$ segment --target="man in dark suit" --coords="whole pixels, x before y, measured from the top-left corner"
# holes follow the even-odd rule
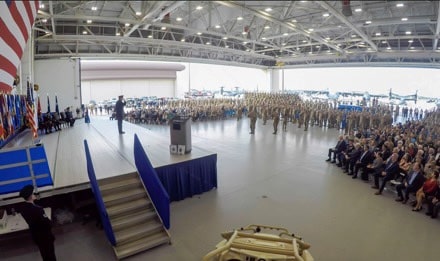
[[[373,187],[375,188],[379,188],[379,189],[380,190],[375,193],[375,195],[381,195],[383,190],[384,189],[387,182],[394,179],[395,177],[399,172],[399,166],[397,161],[398,159],[398,155],[397,153],[393,153],[390,160],[386,165],[384,171],[380,173],[376,173],[374,177],[375,186]],[[380,189],[379,186],[379,177],[382,176],[383,178],[382,185],[381,183]]]
[[[35,188],[31,185],[25,185],[20,191],[19,195],[24,198],[26,202],[24,204],[21,210],[21,214],[24,219],[28,225],[31,233],[32,238],[39,248],[43,261],[55,261],[56,259],[54,247],[54,242],[55,238],[51,231],[51,222],[45,213],[43,208],[35,204],[34,201],[36,198],[33,192]]]
[[[366,169],[367,165],[373,162],[374,158],[373,152],[368,145],[364,145],[364,150],[361,155],[359,159],[355,164],[354,173],[352,178],[355,179],[357,178],[358,172],[360,168],[362,171],[362,179],[364,180],[368,180],[368,174],[366,174]]]
[[[333,162],[331,163],[336,163],[336,158],[340,159],[339,158],[338,155],[346,148],[346,144],[343,135],[341,135],[340,134],[339,139],[335,147],[334,148],[330,148],[328,154],[328,159],[325,161],[329,161]],[[331,161],[332,158],[332,152],[333,154],[333,160]]]
[[[413,171],[408,175],[406,177],[405,181],[401,184],[397,185],[396,188],[398,194],[398,198],[395,200],[404,204],[408,201],[409,195],[409,193],[414,193],[422,187],[425,180],[424,176],[420,173],[420,166],[417,162],[413,164]],[[404,195],[404,197],[402,191],[404,190],[405,191]]]
[[[345,166],[345,172],[349,175],[353,175],[354,171],[354,167],[356,162],[358,161],[361,156],[363,152],[360,144],[359,143],[355,143],[354,146],[354,150],[352,151],[348,154],[346,154],[346,159],[347,163]]]

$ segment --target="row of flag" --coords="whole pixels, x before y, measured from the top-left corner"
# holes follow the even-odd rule
[[[37,98],[37,105],[35,109],[34,93],[32,84],[28,82],[27,85],[27,95],[16,95],[0,93],[0,143],[1,143],[15,133],[24,127],[30,127],[34,139],[38,137],[38,121],[41,120],[42,112],[39,95]],[[55,111],[59,114],[59,109],[57,96],[55,96]],[[51,112],[49,96],[47,96],[47,113]]]

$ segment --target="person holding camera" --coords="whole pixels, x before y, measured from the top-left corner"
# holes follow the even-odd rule
[[[43,208],[40,206],[35,204],[36,197],[34,193],[34,187],[31,185],[26,185],[20,190],[19,195],[26,200],[21,210],[21,214],[24,219],[28,225],[33,240],[37,245],[40,251],[43,261],[52,261],[56,260],[55,252],[54,247],[54,242],[55,238],[51,230],[51,221],[46,215]]]

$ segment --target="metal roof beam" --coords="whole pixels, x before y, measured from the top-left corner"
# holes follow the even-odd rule
[[[343,53],[344,51],[340,48],[333,44],[329,43],[324,39],[312,33],[307,33],[305,30],[297,28],[295,25],[289,22],[285,22],[271,16],[265,12],[257,10],[252,9],[248,7],[238,4],[233,1],[215,1],[215,3],[226,6],[232,8],[237,8],[244,9],[245,11],[250,13],[263,19],[284,27],[296,32],[298,32],[302,34],[307,37],[309,37],[313,39],[338,51],[339,52]]]
[[[316,3],[317,3],[327,10],[340,20],[354,31],[366,42],[370,45],[373,50],[377,51],[378,49],[377,45],[373,42],[371,40],[365,33],[360,30],[352,23],[342,14],[333,7],[330,5],[325,1],[316,1]]]
[[[155,5],[150,12],[148,12],[145,16],[132,26],[132,28],[124,34],[124,37],[129,37],[135,30],[139,28],[139,26],[143,24],[146,20],[151,18],[160,10],[167,4],[167,1],[160,1],[158,4],[156,1]]]
[[[55,22],[53,16],[53,2],[51,1],[49,1],[49,9],[51,17],[52,33],[55,37],[56,33]]]
[[[440,30],[440,4],[438,4],[437,15],[437,20],[436,27],[435,38],[433,46],[433,50],[436,50],[437,49],[438,41]]]

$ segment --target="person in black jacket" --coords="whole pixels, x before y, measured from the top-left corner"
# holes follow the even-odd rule
[[[116,102],[115,109],[116,117],[118,124],[118,128],[119,134],[123,134],[125,133],[122,129],[122,122],[124,118],[124,107],[126,104],[126,103],[123,99],[123,95],[120,95],[118,101]]]
[[[56,260],[55,252],[54,247],[54,242],[55,238],[51,231],[51,221],[46,215],[43,208],[35,204],[34,201],[36,198],[34,194],[33,195],[34,187],[31,185],[25,185],[20,191],[19,195],[25,199],[26,201],[21,210],[21,214],[24,219],[27,223],[33,240],[37,245],[40,251],[43,261],[51,261]]]
[[[406,178],[403,183],[396,186],[397,194],[398,192],[398,198],[395,200],[404,204],[408,201],[410,193],[414,193],[422,187],[425,180],[424,176],[421,173],[420,166],[417,162],[413,164],[413,170],[410,174],[406,176]],[[406,191],[403,195],[402,191]]]
[[[341,151],[345,151],[346,147],[346,143],[342,134],[341,136],[340,134],[339,139],[335,147],[329,149],[328,154],[328,159],[326,160],[327,162],[336,163],[336,159],[337,157],[339,161],[339,154],[343,152]],[[333,153],[333,158],[332,156]]]

